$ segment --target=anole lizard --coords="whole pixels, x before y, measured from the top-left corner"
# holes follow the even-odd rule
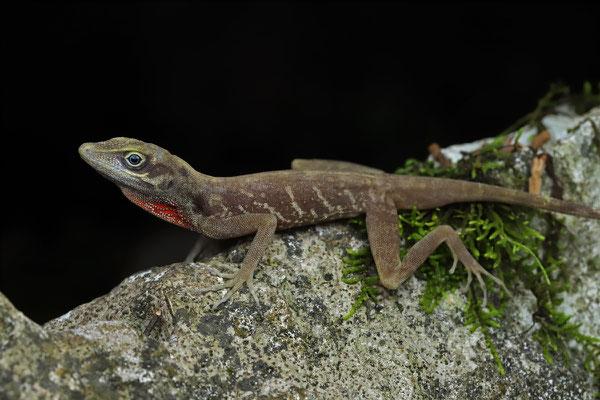
[[[395,289],[413,274],[416,270],[441,243],[446,243],[454,257],[453,272],[459,259],[468,272],[468,285],[472,274],[476,276],[485,294],[485,287],[481,275],[486,275],[508,292],[502,281],[485,270],[469,253],[455,230],[447,225],[439,226],[414,245],[401,261],[399,256],[400,244],[397,209],[429,209],[457,202],[489,201],[528,206],[587,218],[600,219],[600,210],[582,205],[501,187],[466,181],[388,174],[378,170],[351,163],[323,160],[293,160],[292,169],[221,178],[201,174],[180,158],[157,146],[134,139],[118,137],[102,142],[82,144],[79,149],[80,156],[101,174],[119,187],[128,199],[153,214],[169,222],[216,239],[231,238],[254,234],[254,238],[239,270],[234,273],[220,275],[230,279],[223,284],[200,289],[206,291],[230,288],[225,295],[214,307],[228,299],[246,283],[251,293],[258,302],[253,286],[253,272],[270,242],[275,230],[307,225],[366,214],[367,235],[381,284],[390,289]]]

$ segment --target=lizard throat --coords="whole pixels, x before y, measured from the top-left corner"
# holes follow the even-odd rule
[[[177,204],[171,201],[165,200],[156,201],[148,196],[133,190],[125,187],[121,187],[122,192],[130,201],[154,215],[166,221],[185,228],[191,229],[191,226],[184,214]]]

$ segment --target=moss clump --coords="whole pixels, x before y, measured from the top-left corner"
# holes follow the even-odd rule
[[[559,237],[562,233],[561,225],[548,214],[534,210],[493,203],[453,204],[440,209],[420,211],[416,209],[398,212],[399,230],[404,242],[401,258],[418,241],[438,226],[448,224],[458,231],[465,245],[482,266],[496,275],[509,286],[517,280],[533,293],[537,300],[538,310],[534,316],[537,329],[533,336],[542,346],[545,359],[551,364],[556,354],[569,364],[571,357],[566,343],[571,340],[581,343],[586,355],[585,366],[600,383],[600,339],[584,335],[579,332],[579,325],[570,323],[571,316],[558,311],[556,307],[562,302],[562,295],[568,288],[568,275],[560,256]],[[591,85],[585,84],[583,95],[569,96],[570,91],[563,85],[552,85],[550,91],[539,101],[536,109],[522,118],[491,142],[476,152],[466,155],[456,165],[449,168],[436,168],[433,163],[409,160],[395,172],[399,174],[416,175],[485,181],[488,170],[502,168],[509,153],[503,151],[507,143],[507,134],[528,125],[537,126],[540,131],[545,129],[540,119],[565,102],[573,103],[578,111],[584,112],[600,103],[600,94],[592,94]],[[446,246],[440,246],[416,272],[416,277],[426,280],[426,289],[419,302],[425,311],[431,312],[447,294],[464,287],[467,278],[466,269],[460,268],[453,274],[448,273],[453,258]],[[485,308],[481,307],[480,291],[472,286],[468,288],[468,301],[464,311],[465,323],[473,331],[480,330],[486,339],[486,343],[502,375],[505,371],[489,330],[501,328],[501,320],[509,298],[486,278],[488,292],[496,293]],[[369,298],[376,302],[378,292],[375,283],[377,279],[369,248],[356,252],[348,250],[348,257],[343,261],[350,266],[343,271],[343,282],[350,284],[362,283],[361,292],[349,313],[342,318],[347,319]],[[545,236],[528,225],[534,215],[545,220],[549,229]],[[351,219],[352,224],[364,230],[364,219]]]

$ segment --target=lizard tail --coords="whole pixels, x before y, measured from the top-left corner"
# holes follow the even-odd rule
[[[412,196],[407,196],[411,199],[404,198],[394,202],[400,203],[398,208],[412,208],[412,205],[406,203],[406,200],[413,200],[412,204],[422,204],[421,208],[432,208],[458,202],[472,202],[476,201],[499,202],[514,205],[518,205],[537,208],[543,210],[557,212],[592,219],[600,219],[600,209],[522,191],[474,182],[440,178],[403,177],[404,181],[397,181],[398,186],[407,184],[413,188],[423,184],[436,189],[434,194],[429,193],[429,198],[422,198],[412,199]],[[430,180],[435,178],[436,182]]]
[[[580,204],[543,196],[515,190],[511,190],[511,193],[497,201],[518,205],[531,206],[539,209],[593,219],[600,219],[600,210],[595,208]]]

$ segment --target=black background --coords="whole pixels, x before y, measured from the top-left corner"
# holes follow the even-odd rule
[[[29,317],[41,323],[105,293],[134,271],[182,260],[196,235],[156,219],[127,201],[114,186],[81,161],[76,150],[81,142],[102,140],[116,136],[129,136],[156,143],[185,159],[204,174],[223,176],[286,168],[294,157],[315,157],[351,160],[392,171],[409,157],[426,158],[429,143],[436,141],[444,145],[495,135],[533,108],[552,82],[561,80],[579,91],[584,80],[600,82],[600,7],[584,3],[471,3],[327,4],[263,3],[256,5],[230,4],[142,4],[88,3],[84,5],[41,3],[3,9],[2,15],[2,220],[0,290]]]

